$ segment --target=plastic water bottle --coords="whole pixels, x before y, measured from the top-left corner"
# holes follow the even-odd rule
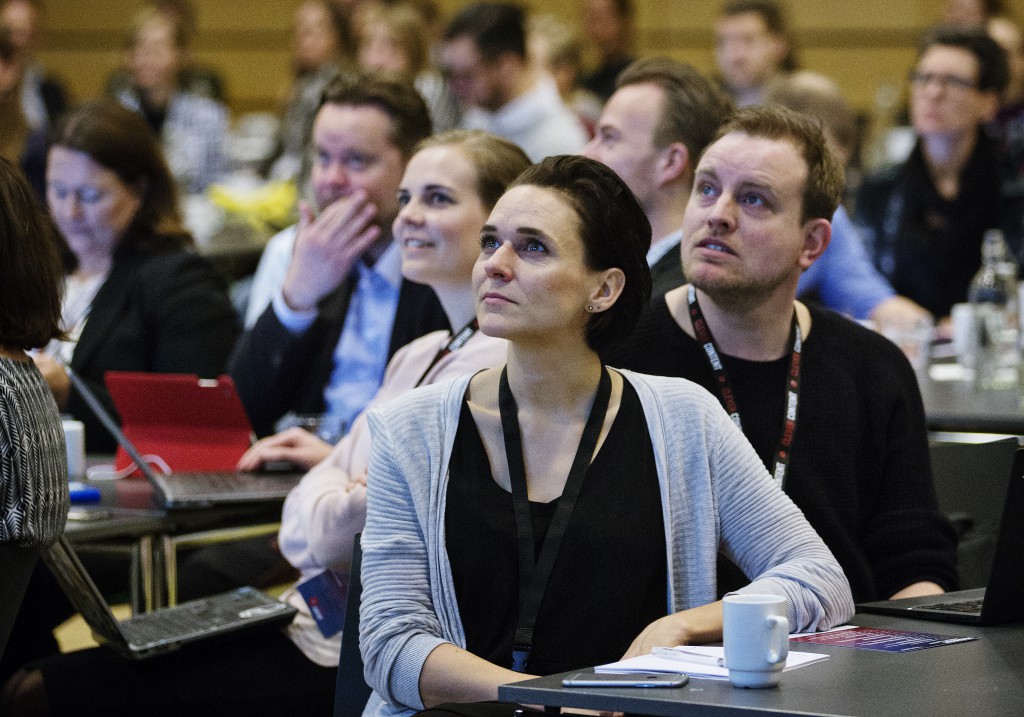
[[[1019,362],[1018,339],[1018,317],[1017,264],[999,229],[989,229],[984,235],[982,247],[982,265],[971,281],[967,297],[973,309],[975,347],[974,356],[975,382],[978,387],[985,389],[1011,388],[1017,383],[1016,369]]]

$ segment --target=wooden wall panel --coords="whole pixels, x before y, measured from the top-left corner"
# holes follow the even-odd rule
[[[878,85],[902,81],[913,60],[915,44],[922,30],[940,18],[944,0],[853,0],[843,3],[828,3],[817,0],[791,0],[788,4],[803,67],[835,77],[856,107],[869,111]],[[275,109],[290,73],[288,63],[291,17],[300,0],[194,0],[199,12],[200,35],[195,50],[197,59],[218,69],[225,78],[232,110]],[[49,29],[41,58],[51,71],[65,78],[76,98],[95,96],[102,88],[105,77],[120,61],[122,44],[133,13],[144,4],[141,0],[47,0]],[[637,0],[637,52],[664,54],[690,62],[704,71],[713,71],[713,23],[720,3],[691,0]],[[578,23],[581,4],[576,0],[533,0],[532,6]],[[441,10],[448,15],[463,5],[463,0],[439,0]],[[1012,0],[1008,4],[1017,17],[1024,19],[1024,0]]]

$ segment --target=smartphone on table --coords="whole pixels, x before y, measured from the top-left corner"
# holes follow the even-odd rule
[[[632,687],[655,688],[671,688],[680,687],[686,684],[689,678],[686,674],[678,673],[606,673],[580,672],[567,677],[562,680],[563,687]]]

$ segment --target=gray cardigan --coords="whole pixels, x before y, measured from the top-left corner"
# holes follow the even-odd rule
[[[747,573],[758,577],[741,592],[778,594],[787,597],[791,631],[824,630],[844,622],[854,611],[849,585],[838,563],[789,498],[778,488],[751,447],[714,398],[702,388],[684,379],[655,377],[621,371],[640,397],[650,432],[661,489],[668,560],[668,611],[677,612],[716,601],[716,563],[719,547]],[[368,475],[367,520],[362,539],[363,558],[360,639],[366,679],[374,691],[363,714],[383,717],[409,713],[422,708],[418,685],[423,663],[433,649],[446,641],[465,648],[465,635],[459,614],[445,542],[445,506],[449,464],[463,399],[471,375],[446,383],[418,389],[368,414],[372,435],[372,449]]]

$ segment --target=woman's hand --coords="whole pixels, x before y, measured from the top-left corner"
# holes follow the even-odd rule
[[[59,410],[64,412],[67,408],[70,391],[70,379],[63,365],[48,354],[40,352],[33,354],[33,359],[52,392]]]
[[[711,642],[722,640],[722,604],[721,601],[666,616],[655,621],[646,627],[634,641],[621,659],[650,654],[654,647],[673,647],[681,645]]]
[[[328,456],[332,450],[332,446],[302,428],[292,427],[282,432],[257,441],[240,459],[237,465],[238,470],[247,471],[258,470],[264,462],[288,461],[303,469],[309,470]]]

